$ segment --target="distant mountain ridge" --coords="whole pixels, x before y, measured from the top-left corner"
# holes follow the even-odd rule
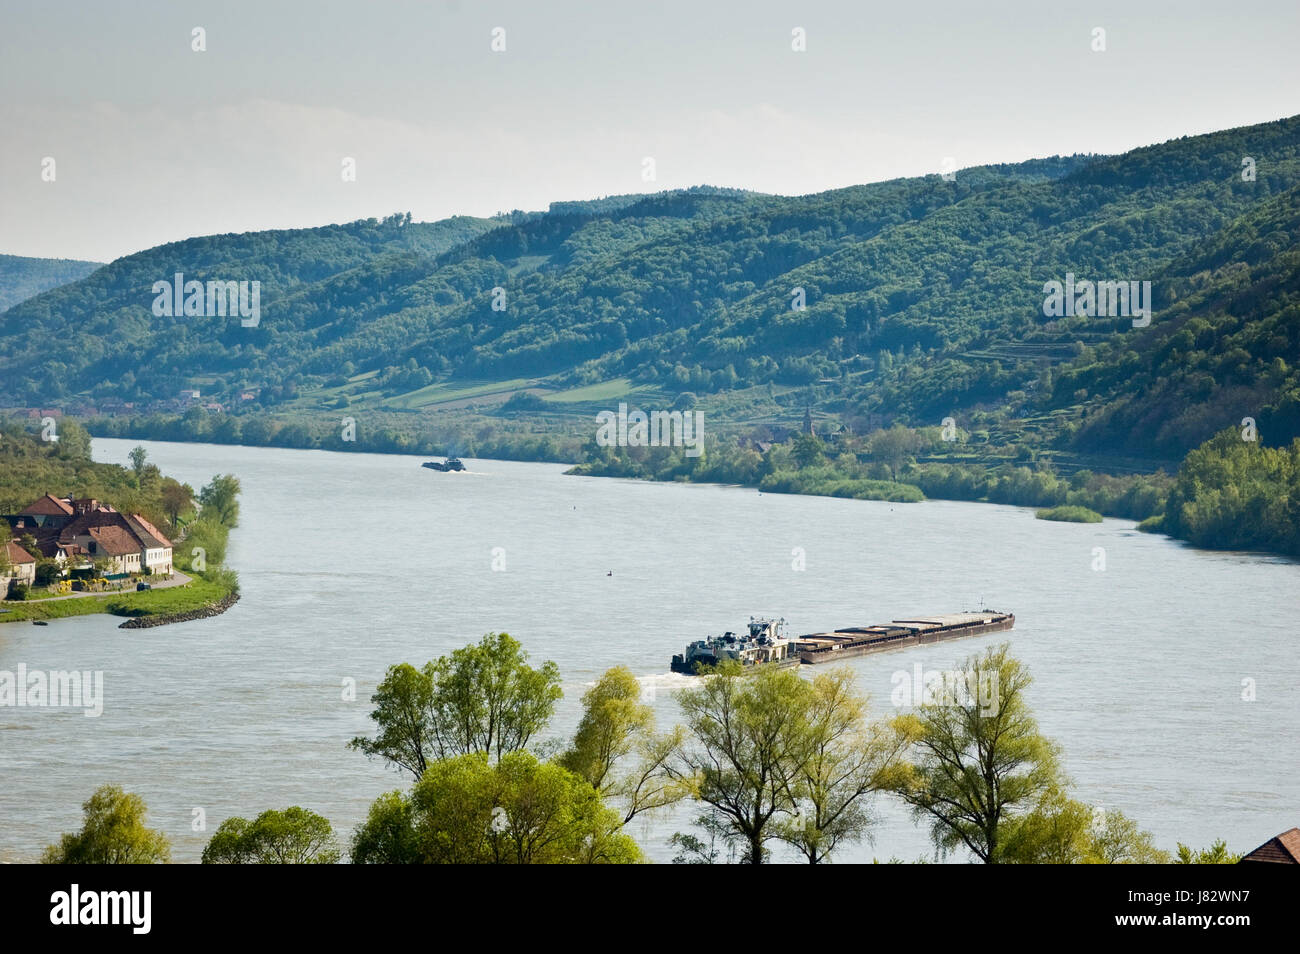
[[[44,405],[72,398],[150,403],[198,384],[217,401],[252,388],[261,407],[311,404],[313,394],[372,404],[430,389],[524,380],[562,391],[622,379],[670,394],[688,391],[725,409],[726,396],[760,388],[847,420],[933,425],[951,415],[962,427],[990,428],[1006,441],[1030,440],[1091,453],[1174,458],[1241,415],[1267,422],[1266,439],[1280,442],[1300,432],[1300,324],[1295,315],[1295,211],[1300,178],[1300,116],[1136,149],[1123,155],[1058,157],[882,182],[794,198],[711,188],[553,204],[547,211],[409,224],[400,216],[324,228],[197,238],[141,252],[17,306],[0,318],[2,405]],[[262,321],[254,330],[222,318],[159,319],[150,314],[150,285],[180,270],[188,279],[261,280]],[[1046,317],[1043,285],[1069,274],[1097,281],[1152,281],[1156,320],[1140,329],[1125,317]],[[1242,178],[1243,156],[1255,162],[1255,179]]]
[[[0,312],[50,289],[79,280],[100,267],[102,263],[67,259],[49,259],[0,254]]]

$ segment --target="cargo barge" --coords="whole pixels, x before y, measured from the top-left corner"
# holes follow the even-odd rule
[[[852,627],[798,637],[800,656],[803,662],[811,664],[830,662],[897,648],[1008,630],[1014,626],[1015,615],[983,609],[982,611],[914,617],[895,620],[889,623],[864,627]]]
[[[912,617],[894,620],[886,624],[852,627],[788,638],[783,635],[784,620],[752,617],[746,634],[731,633],[692,642],[683,653],[672,656],[672,671],[692,675],[725,661],[739,662],[743,667],[782,667],[803,664],[821,664],[894,649],[1008,630],[1014,626],[1015,615],[986,609],[980,611]]]

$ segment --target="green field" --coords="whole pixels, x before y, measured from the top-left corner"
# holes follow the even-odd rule
[[[586,402],[609,402],[624,399],[634,394],[646,391],[646,387],[633,387],[630,378],[619,378],[603,382],[546,395],[544,399],[551,403],[564,404]]]
[[[510,380],[474,383],[467,382],[445,383],[435,383],[423,388],[390,398],[383,402],[386,406],[400,408],[412,409],[474,397],[513,391],[532,386],[536,383],[524,378]]]

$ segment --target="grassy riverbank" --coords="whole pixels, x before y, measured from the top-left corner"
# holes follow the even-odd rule
[[[58,600],[12,601],[0,602],[0,623],[58,619],[84,615],[107,614],[125,617],[143,617],[179,614],[208,608],[220,602],[232,593],[231,584],[195,577],[190,584],[159,590],[110,594]]]

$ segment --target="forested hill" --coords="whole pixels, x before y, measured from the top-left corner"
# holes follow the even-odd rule
[[[76,260],[35,258],[0,254],[0,313],[18,303],[55,287],[79,280],[100,267],[100,263]]]
[[[806,196],[780,197],[711,188],[554,205],[548,212],[410,225],[403,216],[320,229],[200,238],[143,252],[18,306],[3,316],[2,406],[46,404],[79,396],[149,405],[199,383],[215,400],[252,388],[263,408],[296,401],[330,385],[330,400],[383,402],[433,386],[524,381],[544,392],[622,379],[667,396],[686,391],[726,409],[726,395],[759,388],[861,427],[870,421],[936,424],[942,419],[1090,453],[1177,458],[1236,417],[1255,416],[1270,444],[1295,437],[1300,328],[1295,311],[1297,190],[1300,186],[1300,117],[1152,145],[1118,156],[1053,158],[866,185]],[[151,285],[179,270],[189,279],[261,280],[262,319],[256,328],[241,327],[238,318],[155,318]],[[1135,327],[1131,317],[1044,316],[1044,284],[1067,279],[1151,283],[1155,308],[1149,327]]]

